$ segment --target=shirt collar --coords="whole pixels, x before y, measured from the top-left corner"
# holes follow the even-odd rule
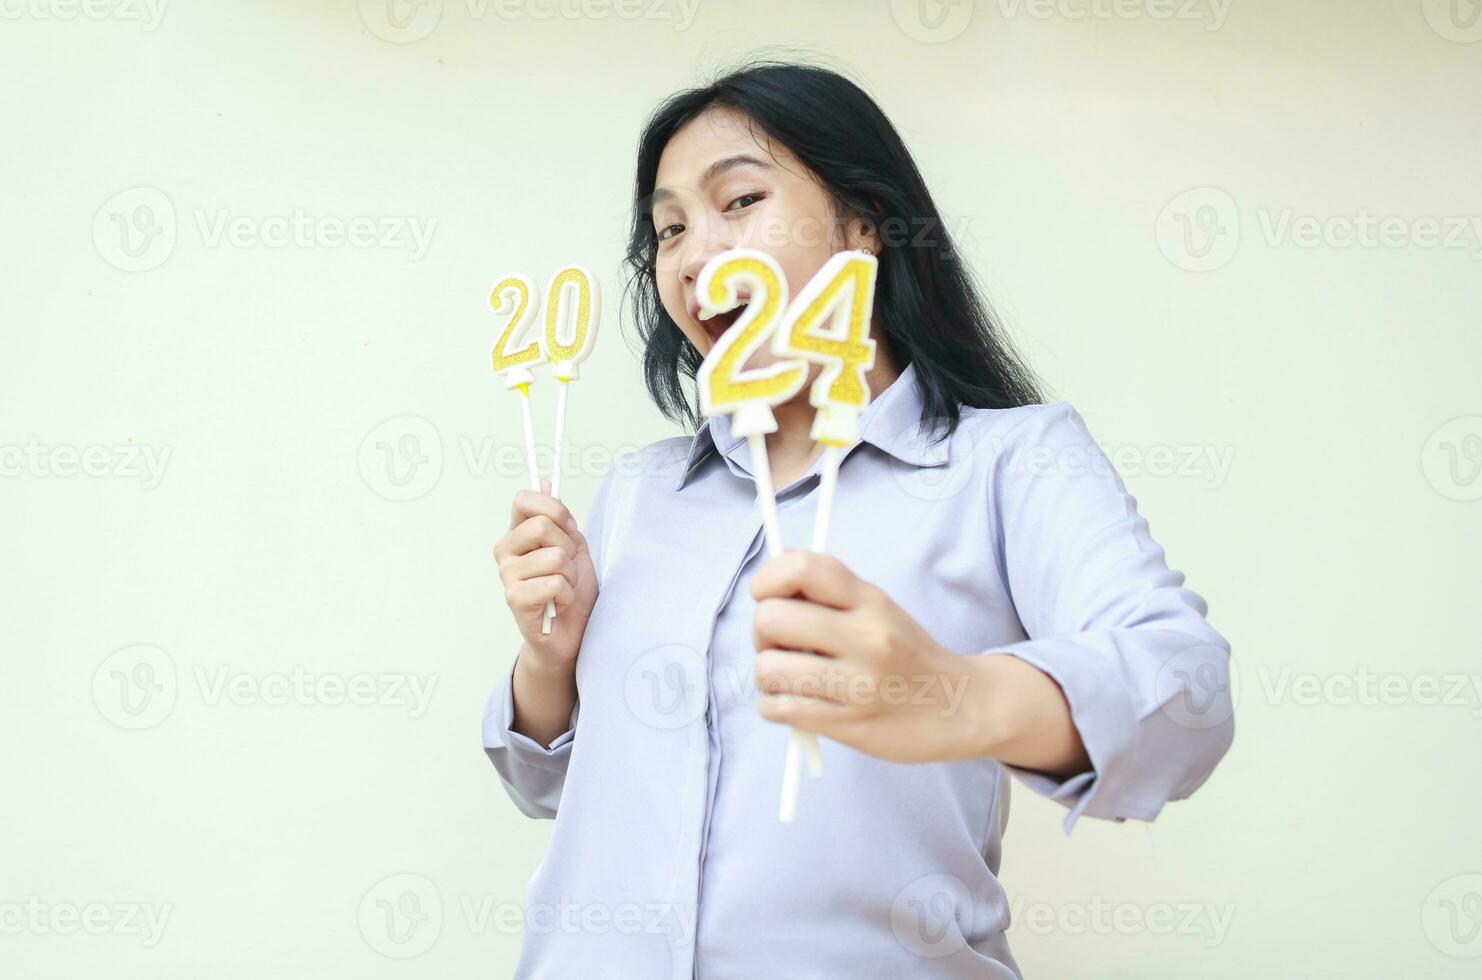
[[[928,467],[944,464],[949,458],[948,440],[933,441],[935,432],[921,428],[922,397],[913,362],[907,366],[890,385],[867,405],[860,417],[861,442],[869,443],[897,459],[915,466]],[[728,455],[745,437],[731,435],[729,416],[720,415],[706,418],[696,431],[674,487],[676,491],[682,489],[695,469],[715,450]]]

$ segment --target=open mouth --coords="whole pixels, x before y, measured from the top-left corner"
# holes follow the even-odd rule
[[[746,308],[748,302],[744,299],[739,305],[732,309],[706,319],[701,319],[697,321],[706,333],[712,344],[718,341],[723,334],[740,319]]]

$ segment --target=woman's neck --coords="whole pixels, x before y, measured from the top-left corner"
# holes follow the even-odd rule
[[[811,432],[816,410],[808,400],[809,383],[791,400],[773,408],[778,425],[777,431],[766,435],[766,444],[775,488],[780,491],[805,473],[821,455],[823,446],[812,439]],[[878,396],[900,375],[885,343],[877,342],[876,363],[866,374],[872,399]]]

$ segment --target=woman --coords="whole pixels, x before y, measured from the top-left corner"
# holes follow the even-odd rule
[[[509,532],[495,548],[509,606],[526,641],[484,717],[485,749],[523,812],[556,820],[550,850],[528,888],[520,977],[731,978],[1019,977],[1005,939],[1008,902],[997,877],[1011,774],[1068,807],[1067,832],[1079,816],[1147,820],[1200,785],[1231,743],[1226,641],[1205,622],[1206,605],[1166,563],[1133,501],[1069,403],[1041,404],[1034,382],[985,310],[906,148],[875,102],[848,80],[820,68],[763,63],[668,100],[641,135],[629,263],[650,396],[675,421],[698,423],[691,386],[698,364],[735,315],[700,319],[695,280],[709,258],[735,246],[758,248],[775,257],[796,291],[839,249],[870,249],[880,261],[872,334],[878,348],[859,440],[841,462],[828,556],[795,550],[767,561],[747,448],[721,416],[623,459],[603,480],[585,530],[546,492],[517,495]],[[806,388],[775,411],[779,428],[766,439],[785,541],[798,547],[810,539],[820,466]],[[825,773],[803,783],[796,822],[778,822],[778,794],[790,725],[819,735]],[[552,634],[540,633],[546,600],[559,609]]]

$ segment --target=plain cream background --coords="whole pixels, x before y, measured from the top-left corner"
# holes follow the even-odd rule
[[[567,497],[580,515],[614,454],[674,432],[647,403],[619,319],[617,271],[640,123],[662,97],[757,49],[814,56],[854,72],[903,132],[973,266],[1054,396],[1072,401],[1119,464],[1155,534],[1235,648],[1239,701],[1236,746],[1203,790],[1150,825],[1085,822],[1067,839],[1058,807],[1017,791],[1002,878],[1019,904],[1012,943],[1029,977],[1472,977],[1482,959],[1482,806],[1477,775],[1482,722],[1477,556],[1482,539],[1482,263],[1481,27],[1445,2],[1001,0],[919,11],[914,2],[667,4],[636,20],[594,4],[540,20],[541,4],[428,3],[397,27],[378,2],[143,5],[0,0],[0,189],[0,555],[0,767],[6,814],[0,853],[0,974],[16,977],[507,977],[519,953],[519,900],[551,829],[516,812],[478,746],[481,707],[517,645],[490,554],[521,478],[517,406],[488,373],[488,286],[510,269],[544,279],[569,260],[599,271],[607,307],[597,351],[572,397]],[[283,682],[299,672],[326,684],[376,685],[363,699],[326,686],[301,703]],[[375,244],[341,244],[330,224],[369,220]],[[1394,217],[1387,238],[1344,235],[1367,217]],[[275,238],[296,210],[315,225],[301,242]],[[550,433],[551,388],[536,386],[537,426]],[[420,252],[400,220],[432,232]],[[142,913],[169,914],[156,935]]]

